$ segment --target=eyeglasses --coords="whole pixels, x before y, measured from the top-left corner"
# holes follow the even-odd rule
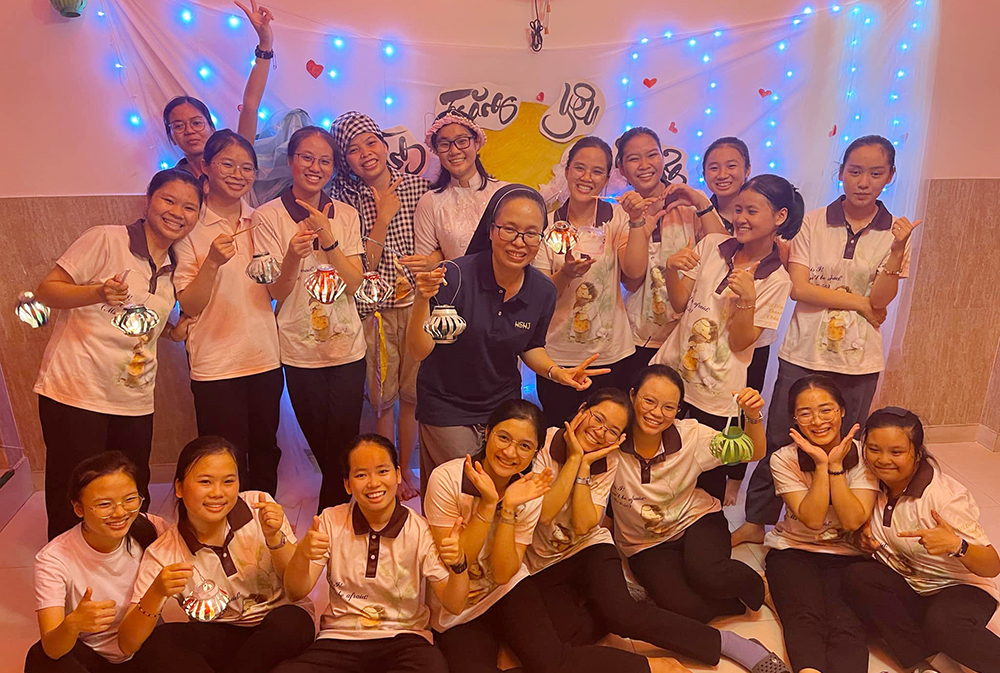
[[[492,438],[496,446],[501,449],[505,449],[515,442],[514,438],[502,431],[498,431],[492,434]],[[516,445],[516,450],[519,455],[526,457],[535,455],[536,447],[529,443],[525,442],[521,442]]]
[[[464,135],[451,140],[439,139],[435,144],[435,149],[440,154],[448,153],[453,145],[461,151],[470,147],[474,139],[472,136]]]
[[[605,441],[612,442],[616,441],[621,435],[623,431],[621,431],[611,428],[608,424],[606,420],[590,409],[587,410],[597,428],[603,431]]]
[[[99,519],[106,520],[112,518],[120,505],[126,514],[130,515],[136,513],[140,509],[144,499],[140,494],[133,494],[118,502],[110,501],[102,501],[93,506],[88,507]]]
[[[540,244],[542,234],[536,231],[520,232],[513,227],[497,225],[492,225],[497,229],[500,239],[506,242],[513,242],[520,237],[527,247],[534,247]]]
[[[795,412],[794,417],[797,422],[804,425],[810,423],[817,418],[822,421],[829,421],[834,419],[840,410],[838,407],[821,409],[816,412],[810,409],[805,409]]]
[[[257,171],[256,167],[252,164],[245,164],[238,166],[234,163],[227,160],[212,162],[221,168],[224,176],[233,175],[237,170],[243,175],[248,178],[256,175]]]
[[[168,125],[172,133],[183,133],[188,127],[194,132],[202,131],[206,127],[207,123],[205,119],[201,117],[197,117],[186,121],[178,121],[172,122]]]
[[[675,416],[678,410],[678,405],[671,403],[665,403],[661,405],[656,399],[644,396],[638,399],[638,407],[644,412],[649,412],[659,407],[664,416]]]
[[[592,178],[603,179],[607,174],[604,168],[597,167],[588,169],[586,166],[580,163],[575,163],[570,166],[570,173],[576,177],[581,177],[589,173]]]
[[[319,166],[324,169],[332,169],[333,165],[333,159],[326,157],[320,157],[318,158],[310,154],[304,153],[295,153],[294,157],[299,160],[300,164],[307,166],[311,166],[318,161]]]

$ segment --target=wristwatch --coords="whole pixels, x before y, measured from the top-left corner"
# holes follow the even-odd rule
[[[969,543],[965,538],[961,539],[961,544],[959,550],[953,553],[950,553],[950,556],[956,558],[961,558],[967,554],[969,547]]]
[[[335,240],[333,244],[332,245],[328,247],[324,246],[321,246],[321,249],[326,252],[329,252],[335,249],[339,246],[339,240]]]
[[[468,567],[467,556],[463,556],[463,559],[459,563],[450,566],[451,571],[456,574],[460,574],[466,571]]]
[[[282,548],[286,544],[287,540],[285,535],[283,531],[280,532],[280,540],[278,544],[272,547],[265,539],[265,543],[268,549],[274,551],[272,550],[277,550]]]

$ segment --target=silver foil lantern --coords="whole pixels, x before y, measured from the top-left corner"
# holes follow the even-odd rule
[[[355,300],[360,303],[370,305],[379,305],[393,295],[393,287],[385,280],[381,276],[377,271],[369,271],[364,273],[362,282],[355,294]]]
[[[47,324],[50,316],[50,309],[39,301],[31,292],[23,292],[19,296],[15,306],[15,313],[20,320],[33,328],[38,328]]]
[[[183,601],[182,607],[186,614],[193,619],[203,622],[210,622],[217,618],[225,611],[231,600],[227,592],[211,579],[206,579],[196,587],[193,593]]]
[[[129,336],[140,337],[154,329],[160,322],[158,315],[152,310],[141,304],[125,304],[112,320],[112,324]]]
[[[304,282],[305,287],[311,296],[323,304],[331,304],[341,297],[346,290],[346,284],[334,267],[328,264],[320,264],[313,273],[308,276]]]
[[[437,305],[432,310],[431,314],[423,324],[423,330],[430,336],[436,344],[449,344],[454,343],[467,327],[467,321],[459,315],[453,305]]]
[[[281,268],[277,261],[271,256],[269,252],[263,252],[254,254],[246,269],[247,276],[259,284],[272,284],[277,280],[281,272]]]
[[[564,254],[577,245],[579,241],[579,233],[576,227],[567,221],[556,221],[552,226],[547,229],[543,237],[544,244],[557,254]]]

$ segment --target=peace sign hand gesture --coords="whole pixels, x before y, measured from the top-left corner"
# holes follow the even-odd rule
[[[955,533],[955,529],[934,510],[930,512],[937,524],[935,527],[907,532],[905,531],[896,534],[900,537],[914,537],[919,538],[919,544],[925,548],[930,555],[944,556],[959,552],[962,545],[962,538]]]
[[[238,1],[234,3],[244,12],[257,34],[259,42],[259,46],[262,51],[271,51],[273,44],[273,35],[270,24],[274,17],[272,12],[262,5],[258,6],[255,0],[250,0],[250,8]]]
[[[589,365],[593,363],[601,354],[596,353],[574,367],[570,368],[557,367],[552,370],[551,377],[553,381],[580,391],[585,390],[591,386],[593,381],[590,377],[609,373],[612,370],[608,368],[602,368],[588,369]]]
[[[376,188],[372,187],[369,188],[376,205],[376,218],[384,223],[389,223],[401,208],[401,203],[399,198],[395,191],[404,178],[401,176],[391,183],[388,189],[384,194],[380,194]]]

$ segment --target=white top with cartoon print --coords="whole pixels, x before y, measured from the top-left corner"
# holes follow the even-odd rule
[[[126,335],[111,323],[122,308],[101,303],[60,311],[44,354],[33,392],[70,406],[99,413],[122,416],[141,416],[154,412],[154,387],[157,369],[157,340],[176,301],[172,275],[174,260],[172,251],[155,274],[152,269],[142,219],[131,224],[96,226],[86,230],[56,262],[79,285],[102,284],[108,279],[128,271],[129,302],[143,305],[157,315],[159,322],[150,332],[138,337]]]
[[[747,371],[753,356],[754,345],[735,353],[730,350],[729,339],[731,320],[735,311],[736,295],[724,284],[732,270],[732,261],[739,247],[738,239],[722,234],[709,234],[695,247],[700,259],[697,267],[682,274],[695,281],[689,301],[677,327],[652,359],[650,364],[666,364],[680,372],[685,381],[685,400],[702,411],[718,416],[727,416],[733,409],[732,393],[746,387]],[[781,264],[776,246],[758,265],[754,272],[756,298],[753,325],[766,331],[776,331],[791,288],[791,280]]]
[[[843,196],[826,207],[806,213],[800,232],[792,239],[788,263],[809,267],[809,283],[817,286],[865,296],[869,295],[877,274],[887,260],[894,237],[891,231],[892,216],[879,200],[877,214],[871,223],[852,238],[843,210]],[[806,369],[856,375],[882,372],[885,367],[881,332],[857,312],[825,308],[800,301],[796,304],[778,357]],[[908,278],[911,240],[907,240],[899,278]]]
[[[312,369],[356,362],[365,356],[366,342],[353,294],[345,290],[337,300],[325,305],[310,295],[303,283],[323,261],[316,251],[300,261],[298,279],[289,295],[280,305],[277,318],[281,363],[291,366]],[[289,189],[280,197],[262,205],[254,212],[254,248],[259,251],[268,251],[279,264],[283,264],[289,241],[297,233],[305,229],[301,222],[307,215],[306,210],[297,204]],[[357,210],[343,202],[333,201],[331,222],[333,235],[339,243],[340,250],[349,258],[364,253]],[[322,192],[319,210],[323,210],[331,200]]]
[[[391,638],[404,633],[416,634],[434,643],[429,627],[430,611],[426,603],[427,580],[433,583],[448,580],[449,573],[441,560],[427,522],[418,514],[397,501],[391,518],[379,532],[373,530],[354,501],[325,509],[319,516],[319,530],[329,536],[330,544],[322,559],[312,562],[326,566],[329,589],[329,604],[321,617],[319,639],[364,640]]]
[[[580,227],[580,241],[573,251],[575,257],[586,254],[599,259],[584,276],[572,279],[558,298],[546,338],[546,352],[559,365],[572,366],[596,353],[601,354],[593,366],[613,364],[634,353],[634,344],[621,290],[619,252],[626,246],[629,233],[628,214],[616,203],[597,200],[597,227]],[[565,255],[556,254],[543,241],[532,264],[551,277],[564,266]],[[549,215],[549,226],[566,216],[567,203]]]
[[[673,209],[664,215],[660,224],[651,236],[648,249],[647,272],[642,286],[636,292],[626,292],[625,299],[626,310],[632,330],[634,342],[637,347],[659,348],[674,329],[682,314],[676,313],[672,309],[666,289],[666,261],[671,255],[684,248],[696,236],[697,228],[696,208],[684,206]]]

